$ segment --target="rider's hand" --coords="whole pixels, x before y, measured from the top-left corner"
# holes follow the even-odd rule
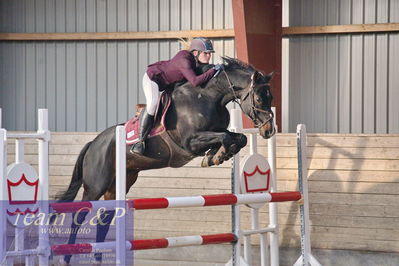
[[[222,64],[217,64],[213,67],[216,71],[220,71],[224,70],[225,66]]]

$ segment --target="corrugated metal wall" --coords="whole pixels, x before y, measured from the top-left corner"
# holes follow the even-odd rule
[[[289,132],[294,132],[297,123],[306,123],[309,132],[350,133],[399,133],[399,33],[321,35],[290,37],[289,87]],[[355,24],[394,23],[399,22],[399,0],[291,0],[289,8],[290,16],[290,26],[305,26]]]
[[[49,108],[49,130],[62,131],[98,131],[116,123],[121,122],[134,115],[136,103],[144,103],[144,95],[141,88],[141,79],[147,65],[155,61],[170,59],[180,48],[176,40],[133,41],[28,41],[0,42],[0,105],[3,109],[3,126],[9,130],[36,130],[36,114],[38,108]],[[114,32],[137,31],[165,31],[233,28],[231,0],[83,0],[0,0],[0,32]],[[214,39],[217,60],[220,55],[234,56],[234,38]]]

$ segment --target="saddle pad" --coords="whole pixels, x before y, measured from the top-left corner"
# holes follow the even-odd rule
[[[165,123],[165,119],[167,111],[170,106],[171,102],[171,97],[169,93],[163,93],[161,97],[159,107],[156,114],[157,119],[156,120],[153,127],[148,136],[150,138],[161,134],[166,131]],[[136,116],[127,121],[124,126],[126,133],[126,143],[129,145],[135,144],[139,141],[140,129],[140,121],[141,115],[136,115]],[[161,112],[161,115],[158,114]]]

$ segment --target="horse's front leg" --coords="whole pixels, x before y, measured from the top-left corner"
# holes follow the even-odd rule
[[[231,145],[227,147],[221,146],[217,152],[213,156],[210,161],[210,162],[207,166],[217,165],[223,163],[223,162],[228,160],[231,158],[241,150],[241,148],[245,147],[247,143],[247,137],[244,135],[239,133],[235,133],[227,131],[231,138],[233,140]],[[201,165],[206,168],[206,165]]]
[[[213,159],[215,155],[219,150],[221,147],[221,145],[218,146],[213,148],[208,151],[205,155],[201,163],[201,167],[208,167],[214,165],[213,160]]]
[[[211,149],[210,151],[204,159],[202,165],[204,167],[214,165],[218,165],[225,161],[226,156],[231,156],[238,152],[244,145],[245,147],[247,141],[245,135],[241,134],[233,133],[228,131],[222,132],[213,132],[207,131],[205,132],[197,132],[192,134],[186,138],[185,145],[188,150],[197,155],[203,155],[207,150]]]
[[[246,146],[247,142],[247,137],[243,134],[231,132],[229,132],[233,140],[233,143],[229,148],[226,153],[224,158],[223,159],[224,161],[228,160],[234,156],[236,154],[244,147]],[[217,155],[218,154],[214,155],[217,156]]]

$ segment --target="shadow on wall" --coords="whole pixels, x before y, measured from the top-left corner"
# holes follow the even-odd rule
[[[310,215],[312,248],[329,249],[340,249],[385,252],[399,252],[399,231],[397,227],[399,216],[399,147],[390,147],[384,136],[356,135],[347,136],[330,135],[308,135],[308,154]],[[291,247],[294,242],[292,238],[296,233],[295,246],[299,246],[299,230],[295,232],[291,225],[283,231],[282,245]],[[297,205],[291,205],[288,217],[285,224],[290,225],[299,224],[299,211]],[[333,258],[325,258],[319,262],[329,265],[334,265]]]

